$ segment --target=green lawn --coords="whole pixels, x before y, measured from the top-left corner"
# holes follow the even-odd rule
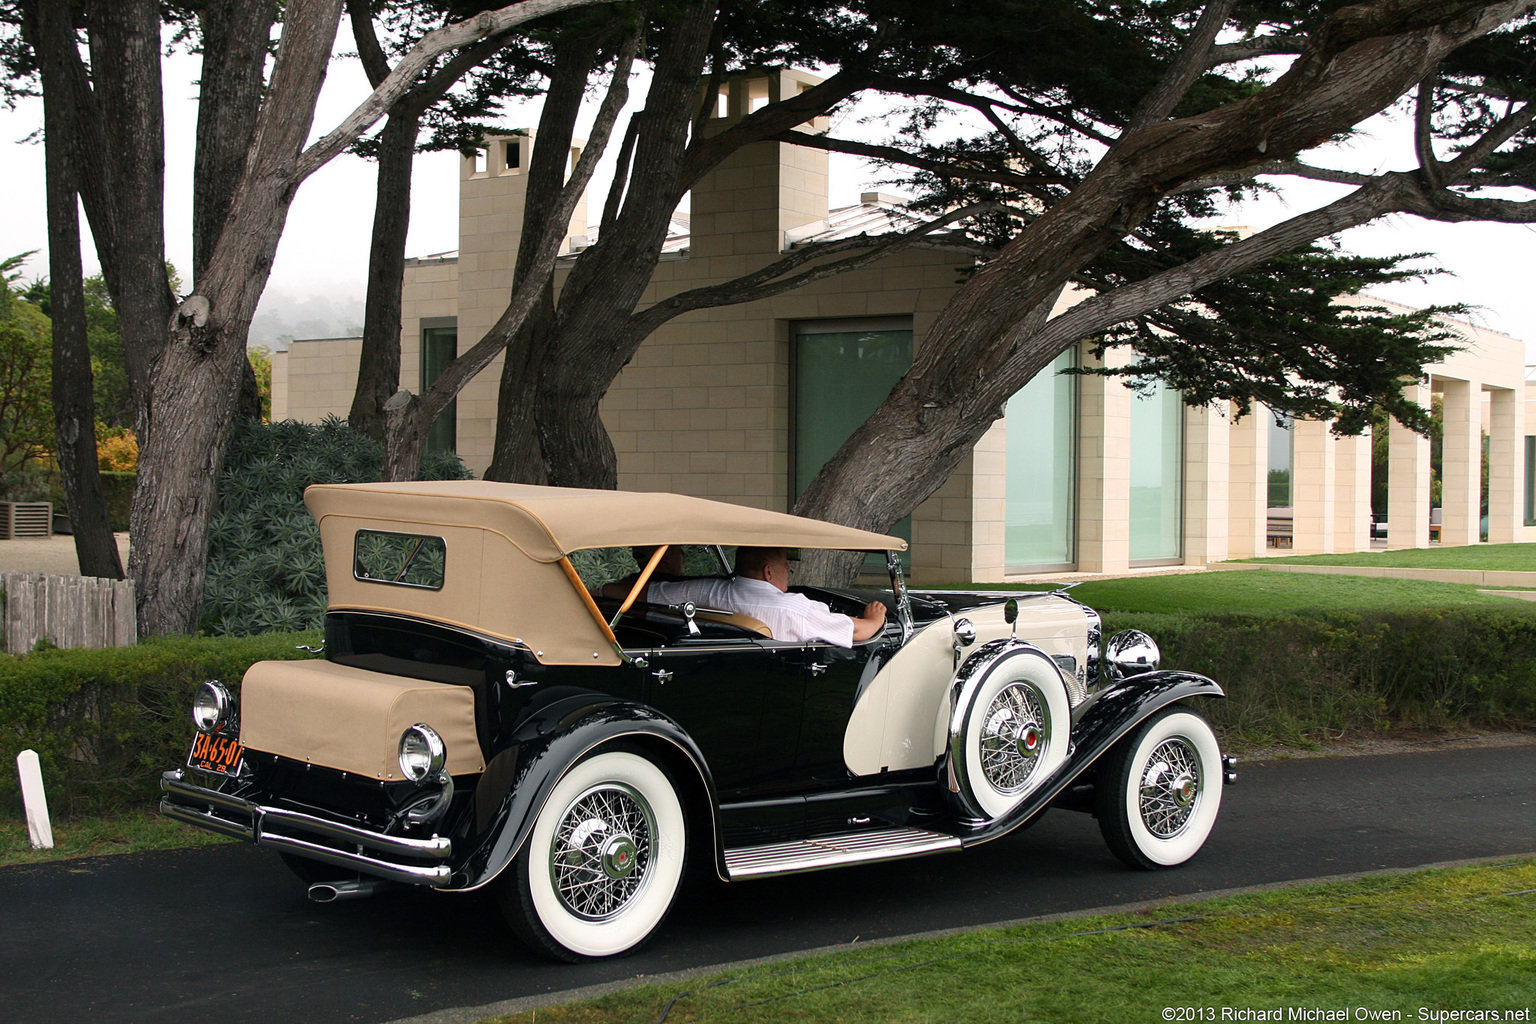
[[[1536,572],[1536,543],[1488,544],[1463,546],[1364,552],[1329,555],[1294,555],[1240,560],[1244,562],[1433,569],[1520,571]]]
[[[145,808],[74,819],[53,820],[52,825],[55,848],[43,850],[33,849],[25,821],[18,818],[0,818],[0,867],[100,855],[197,846],[234,841],[206,831],[163,818],[155,811]]]
[[[1281,1011],[1277,1019],[1530,1020],[1536,991],[1536,945],[1530,926],[1536,907],[1536,863],[1530,860],[1367,879],[1168,906],[1147,912],[990,930],[772,963],[664,985],[644,986],[590,1000],[492,1018],[498,1024],[641,1024],[720,1020],[750,1024],[788,1021],[899,1024],[922,1022],[1053,1022],[1057,1024],[1266,1019],[1233,1014],[1245,1010]],[[1498,1010],[1495,1018],[1434,1016],[1438,1010]],[[1348,1012],[1343,1018],[1295,1016],[1316,1009]]]
[[[1271,572],[1248,570],[1126,577],[1085,583],[1070,590],[1071,596],[1102,612],[1200,613],[1270,611],[1277,612],[1422,610],[1426,608],[1485,608],[1536,615],[1536,603],[1480,593],[1471,585],[1370,577]],[[1044,584],[1017,588],[977,585],[977,589],[1052,589]]]

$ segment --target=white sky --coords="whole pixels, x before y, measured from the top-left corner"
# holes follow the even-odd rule
[[[1474,308],[1468,317],[1481,326],[1525,340],[1528,363],[1536,363],[1536,295],[1531,268],[1536,265],[1536,227],[1526,225],[1438,224],[1400,216],[1343,234],[1344,248],[1367,256],[1427,250],[1448,273],[1382,290],[1381,295],[1409,305],[1464,303]],[[268,288],[268,296],[361,298],[365,290],[368,241],[372,218],[375,169],[371,163],[343,154],[303,184],[294,202]],[[25,278],[47,275],[42,145],[20,141],[41,128],[41,102],[25,100],[14,110],[0,110],[0,197],[0,259],[35,248],[40,252],[22,269]],[[166,61],[167,176],[166,180],[167,256],[187,276],[191,262],[191,165],[194,148],[197,58],[178,53]],[[457,248],[457,153],[419,154],[415,167],[408,255],[423,255]],[[1307,157],[1313,162],[1373,171],[1414,165],[1407,128],[1381,118],[1371,123],[1369,136],[1340,151]],[[1221,222],[1261,228],[1336,198],[1347,190],[1323,184],[1287,183],[1284,195],[1246,203]],[[341,120],[369,91],[356,59],[334,60],[315,121],[316,137]],[[832,206],[850,204],[877,176],[856,159],[832,156]],[[537,109],[510,110],[502,121],[508,128],[534,125]],[[599,211],[607,174],[600,168],[593,187],[592,212]],[[837,118],[836,131],[856,131],[857,111]],[[83,254],[88,275],[98,269],[89,238]],[[631,96],[643,97],[644,81],[635,81]],[[343,25],[340,48],[352,45]]]

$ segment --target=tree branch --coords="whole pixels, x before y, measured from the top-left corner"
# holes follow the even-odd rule
[[[388,111],[439,54],[474,43],[483,38],[501,34],[528,21],[577,7],[614,2],[618,0],[522,0],[516,3],[447,25],[423,36],[393,68],[386,79],[337,127],[302,152],[295,166],[292,177],[294,187],[342,151]]]
[[[1433,106],[1436,74],[1432,73],[1419,83],[1416,95],[1414,141],[1416,156],[1427,184],[1432,188],[1442,188],[1443,182],[1439,162],[1434,153],[1433,144]]]
[[[1072,179],[1059,173],[1037,176],[1025,175],[1007,171],[958,166],[950,162],[923,157],[895,147],[835,138],[791,130],[775,136],[777,140],[811,148],[862,156],[881,161],[909,166],[949,178],[1008,185],[1022,189],[1037,188],[1042,185],[1074,183]]]
[[[630,318],[630,325],[636,336],[645,337],[674,317],[696,309],[747,302],[778,295],[806,284],[862,267],[919,242],[936,230],[967,218],[1002,209],[1002,204],[988,202],[970,205],[950,211],[903,233],[871,237],[865,234],[852,238],[805,246],[758,270],[721,284],[692,289],[662,300]],[[855,249],[863,250],[853,257],[819,266],[788,278],[782,276],[814,260]]]
[[[1208,0],[1188,39],[1160,81],[1138,104],[1123,132],[1122,137],[1168,117],[1193,84],[1206,70],[1209,56],[1217,34],[1225,23],[1235,0]]]

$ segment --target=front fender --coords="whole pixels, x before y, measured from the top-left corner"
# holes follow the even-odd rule
[[[494,757],[481,784],[495,784],[497,792],[477,795],[477,804],[486,808],[488,820],[478,829],[479,839],[465,860],[462,883],[452,886],[457,890],[474,890],[489,884],[512,862],[531,832],[536,818],[561,775],[593,749],[629,737],[662,747],[665,753],[662,759],[675,775],[688,775],[676,779],[685,799],[691,794],[704,797],[718,860],[721,847],[714,781],[696,744],[676,722],[647,706],[588,692],[557,700],[528,717],[514,732],[513,743]]]
[[[1197,696],[1224,697],[1224,692],[1218,684],[1206,677],[1190,672],[1162,670],[1144,673],[1124,679],[1096,693],[1075,711],[1072,732],[1072,747],[1067,760],[1050,781],[1036,790],[1018,806],[962,838],[964,846],[976,845],[1005,835],[1029,821],[1102,756],[1120,739],[1149,717],[1168,705]]]

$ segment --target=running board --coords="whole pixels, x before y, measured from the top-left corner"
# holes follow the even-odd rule
[[[822,836],[796,841],[727,849],[725,853],[727,871],[731,881],[764,876],[796,873],[854,864],[893,860],[961,849],[961,840],[954,836],[911,828],[893,828]]]

